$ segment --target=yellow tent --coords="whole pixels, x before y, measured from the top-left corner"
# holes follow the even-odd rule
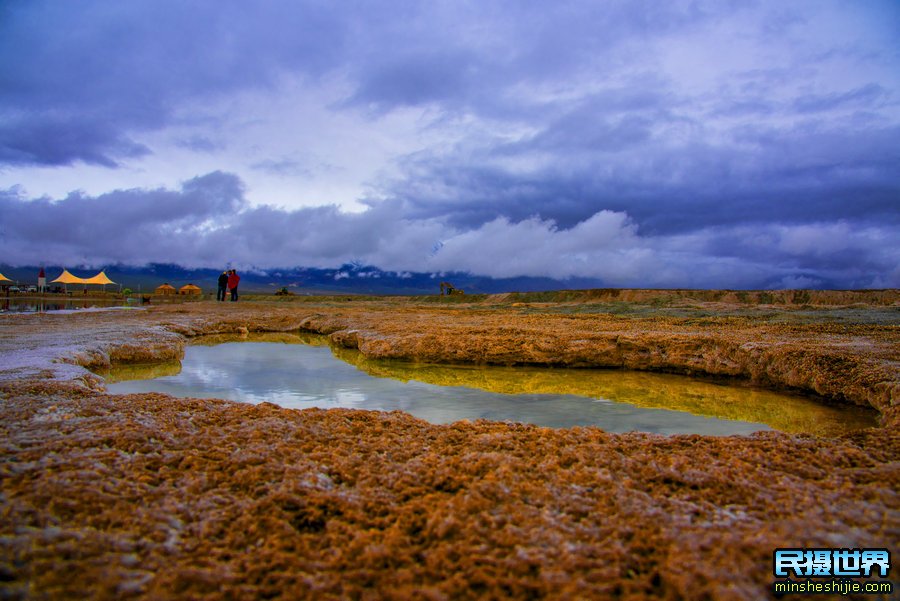
[[[64,268],[62,274],[56,279],[50,283],[77,284],[85,284],[89,282],[82,278],[75,276],[69,272]]]
[[[0,281],[12,281],[1,274],[0,275]]]
[[[92,277],[85,280],[85,284],[93,284],[102,285],[105,293],[105,286],[108,284],[116,284],[107,277],[103,270],[96,275]]]
[[[172,286],[167,283],[155,288],[155,294],[162,295],[169,295],[176,294],[176,289]]]
[[[84,280],[84,283],[89,284],[95,284],[102,285],[111,284],[115,284],[115,282],[111,281],[106,275],[103,270],[96,275],[90,278]]]
[[[76,284],[81,283],[85,283],[85,280],[74,275],[69,272],[64,267],[62,274],[56,279],[50,283],[63,283],[67,293],[67,286],[69,283]]]
[[[62,283],[66,285],[71,284],[81,284],[85,285],[90,284],[103,285],[105,291],[105,284],[116,284],[107,277],[104,271],[99,272],[98,274],[90,278],[81,278],[72,274],[64,268],[62,274],[50,283]]]

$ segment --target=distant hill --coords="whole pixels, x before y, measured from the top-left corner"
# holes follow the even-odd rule
[[[498,279],[458,272],[441,274],[385,271],[372,266],[346,263],[337,269],[301,268],[241,271],[241,291],[245,294],[257,293],[270,294],[285,288],[297,295],[438,295],[441,281],[449,282],[469,294],[495,295],[484,302],[502,299],[506,302],[616,302],[658,303],[681,299],[705,302],[718,302],[754,305],[847,305],[858,304],[891,306],[900,304],[900,290],[725,290],[609,288],[601,281],[583,278],[562,280],[526,277]],[[152,264],[141,267],[114,265],[103,268],[108,277],[116,282],[116,286],[106,286],[107,290],[130,288],[134,292],[147,292],[166,282],[178,288],[188,283],[198,285],[207,293],[215,293],[219,269],[188,269],[174,264]],[[0,264],[0,273],[21,285],[36,285],[40,266],[16,267]],[[97,274],[102,268],[69,266],[69,271],[78,277],[89,277]],[[63,272],[61,266],[45,266],[48,284]]]
[[[595,288],[604,285],[600,281],[589,279],[558,280],[550,278],[523,277],[498,279],[459,272],[438,274],[428,273],[384,271],[376,267],[358,264],[345,264],[340,267],[327,269],[298,267],[277,269],[239,271],[241,278],[241,290],[245,292],[274,292],[284,287],[296,294],[318,294],[415,295],[440,293],[440,282],[446,281],[470,294],[485,294],[509,292],[532,292],[565,289]],[[123,288],[146,292],[166,282],[177,287],[190,283],[199,286],[206,292],[215,292],[220,269],[190,269],[172,264],[151,264],[143,267],[112,265],[103,268],[107,276]],[[40,266],[15,267],[0,264],[0,273],[21,284],[36,285]],[[102,268],[67,266],[70,272],[79,277],[94,276]],[[45,266],[48,284],[62,273],[62,266]]]

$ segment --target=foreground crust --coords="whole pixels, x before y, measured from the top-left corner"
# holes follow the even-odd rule
[[[247,598],[562,598],[760,599],[770,597],[772,553],[776,547],[888,547],[896,558],[900,539],[900,441],[897,431],[896,334],[889,327],[825,328],[782,327],[730,315],[703,325],[675,318],[628,319],[491,308],[401,306],[388,304],[218,307],[201,303],[146,311],[30,317],[0,323],[0,426],[2,501],[0,528],[0,589],[6,598],[147,598],[224,599]],[[593,427],[562,430],[486,422],[433,426],[402,413],[295,410],[211,400],[184,400],[158,395],[110,396],[83,366],[180,356],[185,335],[246,330],[288,330],[303,326],[373,356],[584,365],[622,359],[673,370],[738,375],[784,386],[788,377],[817,386],[837,400],[871,404],[882,411],[883,426],[830,439],[772,433],[724,438],[605,433]],[[832,364],[852,367],[842,381]],[[613,336],[619,341],[602,352],[597,345]],[[724,348],[736,349],[725,361],[714,354]],[[816,374],[798,373],[802,366],[821,366]]]

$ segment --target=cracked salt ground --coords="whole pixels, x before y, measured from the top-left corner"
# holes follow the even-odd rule
[[[832,433],[874,424],[873,412],[850,407],[837,409],[799,397],[743,387],[725,386],[669,375],[593,370],[560,370],[529,368],[426,366],[364,360],[356,351],[328,348],[322,339],[310,346],[310,337],[297,336],[291,345],[282,334],[280,342],[236,342],[207,346],[200,344],[187,347],[182,365],[149,366],[146,375],[132,367],[123,372],[110,372],[111,379],[150,377],[108,384],[108,392],[117,394],[159,392],[181,397],[221,398],[250,403],[271,402],[286,408],[349,408],[386,411],[401,410],[435,424],[480,419],[526,423],[549,427],[598,426],[609,432],[641,431],[663,434],[688,434],[723,435],[744,434],[771,429],[809,431],[811,422],[820,433]]]

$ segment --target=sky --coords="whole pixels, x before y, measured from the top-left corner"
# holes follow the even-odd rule
[[[494,277],[590,278],[611,287],[774,288],[900,288],[900,4],[894,0],[669,0],[477,1],[175,0],[1,0],[0,5],[0,263],[15,265],[141,265],[153,262],[215,268],[335,267],[353,261],[393,271],[463,272]]]

